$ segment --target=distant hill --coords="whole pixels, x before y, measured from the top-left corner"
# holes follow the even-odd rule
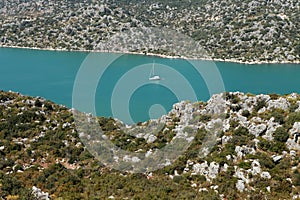
[[[0,46],[34,47],[45,49],[78,50],[97,50],[99,45],[116,34],[128,31],[133,28],[149,28],[156,27],[161,29],[176,30],[197,41],[209,54],[213,59],[229,59],[241,62],[300,62],[300,26],[299,22],[300,12],[300,3],[296,0],[283,1],[263,0],[247,0],[241,1],[231,0],[227,1],[217,0],[189,1],[128,1],[124,0],[106,1],[50,1],[46,0],[38,1],[12,1],[0,1]],[[131,51],[171,54],[165,51],[165,45],[155,45],[157,49],[152,49],[148,46],[137,49]]]
[[[201,102],[196,103],[182,102],[175,104],[172,111],[161,119],[167,119],[165,128],[148,140],[150,136],[143,136],[139,138],[134,138],[123,133],[117,126],[118,122],[113,119],[98,118],[99,124],[115,145],[130,151],[157,149],[169,143],[174,137],[194,131],[196,135],[190,147],[176,162],[151,173],[142,173],[136,174],[109,169],[90,154],[78,135],[71,110],[41,98],[34,98],[10,92],[0,92],[0,197],[7,199],[45,199],[49,198],[54,199],[300,199],[300,95],[294,94],[284,96],[272,95],[252,95],[240,93],[226,93],[213,96],[207,103]],[[199,158],[198,154],[213,124],[221,121],[221,132],[216,139],[216,143],[207,156]],[[216,104],[221,101],[224,106],[223,114],[216,118],[216,113],[222,110]],[[147,123],[142,123],[137,126],[145,127]]]

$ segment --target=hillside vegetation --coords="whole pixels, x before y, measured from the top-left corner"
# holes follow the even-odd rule
[[[201,102],[196,103],[182,102],[174,105],[174,109],[163,119],[168,119],[164,129],[152,137],[154,140],[149,141],[149,136],[134,138],[125,134],[117,128],[117,123],[114,119],[99,118],[98,123],[117,146],[130,151],[142,150],[147,151],[162,147],[179,134],[191,131],[196,131],[196,135],[191,145],[185,153],[174,163],[151,173],[133,173],[109,169],[91,155],[84,146],[78,135],[71,110],[41,98],[33,98],[10,92],[0,92],[0,196],[5,199],[34,199],[38,197],[57,199],[257,199],[300,199],[300,96],[295,93],[287,96],[269,95],[248,95],[240,93],[226,93],[213,96],[207,103]],[[206,157],[199,158],[198,154],[205,137],[215,120],[213,116],[217,109],[215,102],[220,99],[224,101],[225,109],[222,122],[222,133],[218,136],[217,143]],[[193,125],[185,126],[185,113],[192,115]],[[146,123],[140,123],[141,128]]]
[[[134,28],[150,29],[155,27],[161,30],[174,30],[194,39],[206,50],[211,58],[218,59],[229,59],[241,62],[300,62],[300,21],[300,5],[298,0],[249,0],[239,1],[233,0],[225,1],[219,0],[183,1],[127,1],[123,0],[107,1],[94,1],[90,0],[78,1],[67,0],[63,1],[56,1],[40,0],[36,1],[22,0],[0,1],[0,45],[48,49],[69,50],[99,50],[98,46],[111,39],[114,35],[128,31]],[[170,55],[174,55],[167,51],[163,41],[158,41],[159,46],[151,42],[140,48],[129,50],[137,52],[147,52]],[[150,49],[151,45],[156,45],[155,49]],[[114,49],[105,49],[109,52]]]

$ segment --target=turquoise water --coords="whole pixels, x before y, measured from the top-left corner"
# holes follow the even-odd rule
[[[94,70],[102,70],[101,76],[95,72],[90,71],[87,79],[78,83],[86,86],[82,94],[91,89],[92,78],[98,77],[96,91],[90,92],[95,103],[95,108],[97,116],[111,116],[119,118],[128,123],[142,121],[159,116],[170,110],[173,104],[181,100],[202,101],[208,100],[211,94],[224,90],[258,94],[263,93],[272,93],[285,94],[293,92],[300,93],[300,64],[271,64],[249,65],[233,63],[200,61],[192,62],[180,59],[167,59],[148,56],[136,55],[98,54],[101,57],[92,62],[95,66]],[[26,95],[40,96],[72,108],[73,87],[80,68],[87,65],[88,53],[80,52],[61,52],[6,48],[0,48],[0,89],[16,91]],[[162,80],[153,82],[148,80],[154,62],[156,74],[161,76]],[[109,64],[104,65],[104,60],[111,57],[115,59]],[[92,102],[87,102],[83,96],[81,104],[88,105]],[[83,106],[79,106],[79,110],[92,112]],[[132,119],[127,119],[129,114]]]

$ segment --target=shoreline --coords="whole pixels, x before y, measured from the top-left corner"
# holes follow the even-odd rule
[[[12,46],[0,45],[0,48],[22,49],[35,50],[46,51],[67,52],[72,52],[93,53],[110,53],[123,54],[138,55],[153,56],[162,58],[175,59],[196,60],[210,61],[221,62],[228,62],[241,64],[252,65],[258,64],[256,65],[265,64],[300,64],[300,61],[260,61],[256,62],[242,61],[234,59],[223,59],[217,58],[219,59],[205,58],[190,58],[182,56],[171,56],[160,54],[151,53],[135,52],[130,52],[126,51],[122,52],[112,51],[90,50],[74,50],[60,49],[46,48],[28,47]]]

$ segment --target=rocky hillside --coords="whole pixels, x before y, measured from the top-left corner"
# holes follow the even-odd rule
[[[250,0],[238,1],[234,0],[224,1],[220,0],[182,1],[167,1],[163,0],[135,1],[118,0],[110,1],[94,1],[90,0],[78,1],[65,0],[60,2],[45,0],[28,1],[30,0],[0,1],[0,46],[8,46],[29,47],[71,50],[97,50],[97,46],[116,34],[125,32],[133,28],[139,28],[148,29],[156,27],[160,30],[176,30],[196,40],[209,54],[213,59],[230,59],[242,62],[300,62],[300,34],[299,29],[300,7],[298,0]],[[155,49],[149,49],[150,45],[156,45],[152,43],[139,49],[131,49],[132,51],[145,52],[173,55],[172,52],[166,52],[166,45],[158,45]],[[162,40],[157,43],[164,44]]]
[[[117,146],[130,151],[146,151],[158,149],[171,142],[173,138],[180,136],[187,137],[191,131],[195,133],[193,140],[186,152],[179,157],[175,162],[155,171],[138,174],[110,169],[102,164],[91,155],[81,141],[77,132],[71,110],[40,98],[33,98],[10,92],[0,92],[0,197],[4,199],[143,199],[300,199],[300,95],[294,94],[284,96],[272,95],[254,95],[239,93],[226,93],[213,96],[207,103],[203,102],[194,103],[182,102],[175,104],[173,110],[167,115],[158,120],[165,122],[165,127],[155,135],[141,135],[137,138],[127,135],[116,126],[120,123],[112,119],[98,118],[98,123]],[[216,121],[221,123],[221,131],[217,137],[214,145],[204,158],[198,156],[207,135]],[[147,123],[141,123],[136,126],[144,127]],[[223,107],[217,106],[221,100]],[[216,118],[216,113],[223,113]]]

